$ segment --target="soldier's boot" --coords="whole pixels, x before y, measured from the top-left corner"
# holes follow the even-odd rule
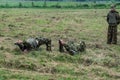
[[[82,52],[86,50],[86,45],[84,41],[81,41],[80,43],[80,47],[79,51]]]
[[[49,41],[46,43],[46,50],[48,51],[52,51],[51,46],[52,48],[51,44],[51,40],[47,40]]]
[[[60,39],[59,42],[59,50],[60,52],[64,52],[64,49],[63,40]]]

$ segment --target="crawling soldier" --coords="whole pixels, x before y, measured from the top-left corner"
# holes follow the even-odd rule
[[[85,51],[86,46],[85,42],[81,41],[83,42],[81,42],[77,45],[74,45],[76,44],[71,41],[67,42],[69,43],[64,42],[61,38],[59,41],[59,50],[60,52],[64,52],[64,48],[65,48],[67,52],[71,55],[77,54],[77,53]]]
[[[51,39],[39,37],[37,38],[30,38],[24,41],[20,40],[19,40],[14,44],[17,45],[20,49],[20,50],[24,51],[28,51],[33,49],[37,49],[42,45],[46,45],[46,49],[47,51],[51,51]]]

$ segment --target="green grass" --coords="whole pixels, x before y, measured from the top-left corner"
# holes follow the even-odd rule
[[[106,45],[107,27],[106,17],[108,10],[106,9],[53,9],[25,9],[23,8],[19,9],[13,8],[9,9],[5,8],[7,9],[0,9],[0,80],[54,80],[102,80],[119,80],[120,76],[120,52],[120,47],[119,49],[120,44],[120,40],[119,25],[118,28],[118,45]],[[42,36],[47,37],[52,39],[52,52],[48,52],[45,50],[45,46],[41,46],[40,50],[35,51],[35,50],[32,51],[28,53],[24,53],[20,51],[18,47],[14,45],[14,41],[15,42],[20,39],[24,40],[30,37],[35,37],[37,36]],[[85,52],[79,54],[74,56],[70,56],[69,54],[65,53],[59,53],[58,50],[58,41],[61,37],[62,38],[66,40],[72,40],[76,42],[77,43],[80,41],[84,41],[86,42],[87,48]]]

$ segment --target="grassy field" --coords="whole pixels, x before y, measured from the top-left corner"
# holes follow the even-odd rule
[[[0,9],[0,80],[119,80],[120,78],[120,29],[118,26],[118,44],[116,45],[107,45],[106,42],[107,30],[106,15],[109,10],[105,9],[71,9],[21,9],[17,9],[11,8],[13,9]],[[14,45],[14,41],[15,42],[20,39],[26,39],[30,37],[35,37],[38,36],[42,36],[47,37],[52,39],[52,52],[48,52],[45,50],[45,46],[41,46],[40,50],[36,51],[32,51],[27,54],[23,54],[19,49],[18,47]],[[61,38],[67,41],[67,40],[71,40],[76,42],[77,43],[80,41],[85,41],[87,46],[86,52],[84,52],[74,56],[70,56],[69,54],[61,53],[59,53],[58,48],[58,40]]]

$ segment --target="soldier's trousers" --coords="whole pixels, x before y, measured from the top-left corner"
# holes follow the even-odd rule
[[[109,25],[108,30],[107,39],[107,43],[110,44],[117,44],[117,26],[113,26]]]

